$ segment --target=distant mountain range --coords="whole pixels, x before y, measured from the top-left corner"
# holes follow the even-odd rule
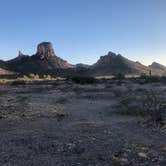
[[[96,63],[92,65],[88,65],[80,63],[80,64],[73,65],[62,59],[55,54],[52,43],[48,42],[41,42],[37,47],[37,51],[34,55],[30,56],[29,55],[25,55],[19,51],[19,55],[15,58],[8,61],[6,61],[0,60],[0,74],[6,74],[4,75],[11,74],[28,74],[32,73],[37,74],[44,74],[63,75],[61,76],[68,75],[72,75],[76,74],[83,75],[91,75],[96,76],[105,75],[118,74],[118,73],[135,75],[136,74],[143,74],[141,73],[149,74],[150,72],[154,75],[166,75],[166,66],[164,66],[158,63],[154,62],[149,66],[146,66],[138,62],[135,62],[126,58],[119,54],[116,54],[112,52],[108,52],[108,54],[100,57],[100,58]]]

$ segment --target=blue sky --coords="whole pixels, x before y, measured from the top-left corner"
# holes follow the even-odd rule
[[[26,54],[30,55],[36,52],[36,45],[43,41],[51,41],[54,45],[57,55],[65,59],[74,64],[79,62],[91,64],[95,62],[99,57],[105,54],[109,51],[120,53],[130,59],[137,61],[137,60],[145,64],[149,64],[153,61],[156,61],[166,65],[166,0],[0,0],[0,59],[10,59],[17,56],[19,50]]]

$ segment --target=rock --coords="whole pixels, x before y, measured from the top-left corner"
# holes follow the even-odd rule
[[[161,152],[162,151],[165,151],[166,153],[166,146],[162,146],[164,147],[160,147]]]
[[[44,42],[40,43],[37,47],[37,51],[36,56],[37,56],[41,59],[47,59],[51,57],[55,57],[56,56],[54,51],[53,46],[51,42]]]
[[[19,50],[18,57],[24,57],[25,55],[20,51]]]
[[[138,156],[143,158],[147,158],[147,155],[145,153],[141,152],[140,153],[139,151]]]

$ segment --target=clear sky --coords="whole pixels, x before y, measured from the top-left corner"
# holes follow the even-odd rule
[[[110,51],[121,54],[132,60],[141,62],[145,64],[149,64],[153,61],[156,61],[166,65],[166,0],[0,0],[0,59],[10,59],[17,56],[19,50],[26,54],[30,55],[36,52],[36,45],[43,41],[51,41],[54,45],[57,55],[65,59],[74,64],[79,62],[91,64],[95,62],[99,57]]]

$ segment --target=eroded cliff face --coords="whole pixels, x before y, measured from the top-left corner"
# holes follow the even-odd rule
[[[29,73],[44,74],[53,73],[57,73],[57,70],[63,70],[71,68],[73,68],[73,65],[72,65],[66,61],[56,55],[54,50],[53,45],[51,42],[43,42],[37,45],[37,52],[31,56],[25,55],[21,52],[19,51],[19,56],[11,60],[7,61],[7,65],[9,69],[18,73],[22,73],[24,74]]]
[[[36,56],[37,56],[41,59],[47,59],[51,57],[55,57],[56,56],[53,46],[51,42],[43,42],[39,44],[38,43],[37,50]]]

